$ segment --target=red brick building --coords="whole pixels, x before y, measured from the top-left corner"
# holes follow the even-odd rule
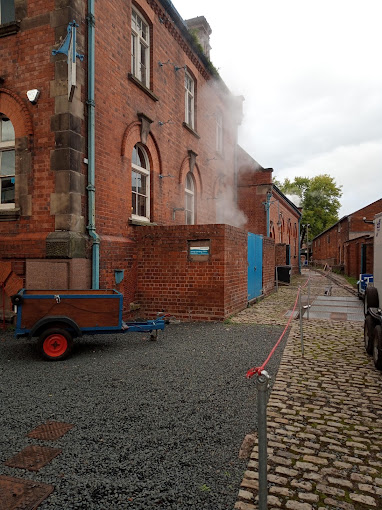
[[[244,228],[250,232],[264,235],[263,279],[264,294],[273,289],[274,282],[275,266],[292,266],[292,273],[300,272],[299,239],[301,211],[272,183],[272,168],[264,168],[238,146],[238,207],[246,216]]]
[[[20,288],[117,288],[124,293],[126,313],[133,302],[149,312],[154,311],[147,299],[160,308],[165,304],[183,317],[204,316],[199,309],[192,315],[188,304],[179,311],[177,297],[162,304],[147,291],[145,267],[153,268],[146,248],[154,238],[158,240],[158,265],[165,270],[170,263],[179,263],[159,249],[161,235],[182,239],[181,252],[188,253],[186,270],[190,276],[199,260],[190,259],[189,242],[210,240],[210,258],[217,256],[216,234],[228,251],[231,242],[244,238],[234,228],[214,229],[216,223],[245,227],[247,211],[240,211],[237,184],[238,163],[237,130],[242,114],[242,98],[232,95],[209,60],[209,36],[212,30],[203,16],[184,22],[170,0],[122,0],[81,2],[77,0],[10,0],[8,9],[0,13],[0,149],[1,181],[0,224],[0,279],[6,299]],[[219,311],[211,304],[211,318],[222,317],[246,306],[246,293],[243,282],[237,284],[237,295],[228,298],[232,271],[237,263],[226,253],[222,258],[225,270],[215,276],[224,279],[219,300]],[[193,282],[202,290],[207,276],[196,270]],[[288,224],[284,222],[282,240],[287,238]],[[185,228],[170,228],[176,225],[189,225]],[[259,233],[267,234],[259,224]]]
[[[341,268],[349,276],[357,277],[362,273],[372,273],[373,261],[373,224],[363,222],[365,217],[368,220],[372,220],[376,214],[382,211],[382,199],[380,199],[349,215],[342,218],[334,225],[313,239],[312,244],[312,259],[314,264],[322,265],[337,266]]]

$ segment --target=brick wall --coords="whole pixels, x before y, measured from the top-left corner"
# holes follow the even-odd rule
[[[272,175],[273,169],[269,168],[265,169],[239,147],[238,160],[238,206],[246,216],[247,220],[244,226],[248,231],[265,236],[269,233],[270,237],[274,239],[276,243],[283,243],[290,246],[290,263],[294,273],[299,271],[298,249],[299,243],[299,213],[291,204],[272,184]],[[267,225],[267,207],[269,207],[269,225]],[[286,258],[284,254],[281,265],[286,265]]]
[[[373,274],[373,238],[369,236],[364,236],[344,243],[344,270],[345,274],[358,278],[362,270],[362,261],[365,265],[365,272],[368,273]],[[364,254],[365,260],[362,260],[362,252],[363,246],[365,246],[364,250],[365,250]]]
[[[55,272],[56,264],[45,264],[48,244],[57,229],[59,238],[53,248],[58,251],[52,257],[69,259],[73,256],[70,252],[79,237],[84,246],[85,225],[83,217],[86,209],[84,198],[86,166],[82,163],[84,155],[83,137],[85,128],[84,107],[81,101],[81,88],[84,82],[84,63],[77,66],[78,85],[73,103],[67,101],[67,70],[66,55],[52,56],[52,50],[57,49],[67,34],[67,24],[75,18],[79,24],[77,42],[77,51],[83,54],[86,29],[84,22],[85,6],[76,0],[15,0],[15,22],[13,33],[5,34],[0,26],[0,54],[2,82],[0,86],[0,111],[10,118],[15,130],[16,169],[15,190],[15,209],[0,209],[0,264],[11,260],[15,274],[22,278],[22,286],[28,286],[26,267],[29,260],[41,265],[37,270],[45,282],[69,280],[81,282],[88,287],[89,278],[82,278],[90,269],[84,253],[80,256],[76,248],[74,256],[83,259],[80,263],[65,260],[60,267],[66,268],[59,276]],[[40,96],[36,104],[32,105],[27,98],[26,92],[34,88],[40,89]],[[64,239],[66,231],[69,235]]]
[[[317,264],[339,265],[343,266],[346,274],[358,276],[359,272],[360,262],[359,247],[357,248],[358,241],[353,245],[348,245],[347,242],[353,239],[363,238],[373,232],[374,226],[363,221],[364,216],[369,220],[372,220],[376,214],[382,210],[382,199],[381,199],[345,217],[333,226],[315,238],[312,243],[313,261]],[[351,262],[349,261],[352,255],[354,258]]]
[[[351,234],[358,237],[360,234],[374,231],[374,226],[363,221],[364,216],[368,220],[372,220],[376,214],[382,212],[382,199],[380,199],[370,204],[350,215],[349,216],[350,230]]]
[[[242,149],[238,146],[238,189],[237,196],[238,206],[244,213],[246,217],[246,222],[244,226],[249,232],[266,236],[267,234],[267,218],[265,205],[267,198],[267,194],[272,192],[272,168],[265,169],[262,167]]]
[[[289,264],[287,264],[286,255],[286,244],[282,243],[276,243],[275,246],[275,265],[278,266],[284,266]]]
[[[145,316],[155,316],[158,311],[164,310],[183,320],[220,320],[245,307],[247,300],[247,232],[225,225],[201,225],[199,226],[185,226],[149,227],[141,229],[137,232],[137,264],[138,286],[136,301],[142,306],[138,313]],[[209,240],[210,252],[209,260],[191,261],[189,254],[189,244],[191,240],[202,241]]]
[[[275,243],[274,239],[268,237],[264,237],[263,240],[263,292],[265,296],[269,294],[274,290],[275,284]]]

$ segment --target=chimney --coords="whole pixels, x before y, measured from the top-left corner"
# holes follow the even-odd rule
[[[187,27],[191,32],[195,32],[201,45],[204,53],[209,59],[210,55],[210,48],[211,50],[210,41],[210,36],[212,32],[211,28],[204,16],[198,16],[200,17],[193,18],[185,21]]]

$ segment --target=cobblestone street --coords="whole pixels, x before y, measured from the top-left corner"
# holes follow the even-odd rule
[[[268,429],[268,509],[315,510],[329,509],[362,510],[382,507],[382,399],[381,394],[382,374],[375,370],[372,360],[366,354],[363,343],[363,321],[308,320],[304,317],[303,321],[304,341],[304,355],[302,357],[299,321],[294,319],[267,409]],[[324,294],[329,280],[321,274],[304,270],[302,276],[292,277],[291,286],[279,288],[278,292],[235,316],[233,322],[286,325],[288,318],[284,315],[292,309],[297,293],[297,287],[305,282],[310,273],[312,297]],[[248,463],[235,509],[240,510],[252,510],[257,508],[256,501],[258,486],[258,449],[255,445]],[[345,279],[335,275],[340,285],[333,283],[332,296],[350,296]]]

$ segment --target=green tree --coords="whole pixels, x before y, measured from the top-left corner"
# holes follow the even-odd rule
[[[339,199],[342,195],[341,187],[336,184],[334,178],[325,173],[312,178],[304,177],[297,177],[292,181],[287,178],[282,183],[278,181],[274,180],[275,183],[284,194],[289,195],[296,195],[300,198],[300,202],[299,206],[302,207],[302,215],[301,224],[309,224],[309,236],[310,240],[337,222],[339,218],[338,213],[341,205]],[[301,243],[305,236],[305,229],[301,230]]]

